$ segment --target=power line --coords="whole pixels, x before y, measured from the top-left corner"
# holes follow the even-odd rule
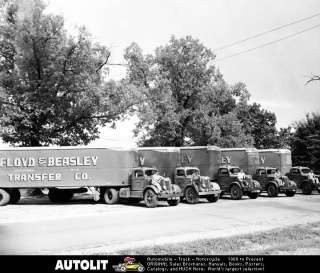
[[[287,39],[298,35],[316,28],[320,27],[320,23],[316,25],[309,28],[304,29],[298,32],[296,32],[278,39],[271,41],[267,43],[262,44],[253,48],[248,49],[237,53],[220,58],[216,59],[216,61],[219,61],[223,60],[240,55],[244,54],[245,53],[253,51],[267,46],[273,44]]]
[[[320,13],[318,13],[313,15],[294,21],[275,28],[271,29],[267,31],[262,32],[248,37],[225,45],[215,49],[212,51],[219,51],[233,46],[237,44],[243,43],[247,41],[264,35],[270,33],[287,27],[293,25],[310,19],[316,17],[320,15]]]

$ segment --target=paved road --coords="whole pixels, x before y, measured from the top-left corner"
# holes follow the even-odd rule
[[[162,243],[190,241],[205,238],[214,238],[260,231],[291,225],[320,221],[320,195],[316,193],[312,197],[299,194],[292,198],[284,197],[273,198],[261,197],[255,200],[246,199],[235,201],[226,198],[210,204],[205,201],[196,205],[181,204],[176,207],[168,207],[165,202],[161,207],[153,209],[145,208],[143,204],[135,205],[112,205],[96,204],[90,200],[76,200],[67,205],[58,205],[50,204],[45,198],[36,200],[24,199],[20,204],[0,207],[0,254],[87,254],[104,253],[115,254],[119,249]]]

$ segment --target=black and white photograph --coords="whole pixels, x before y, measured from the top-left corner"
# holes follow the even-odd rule
[[[320,244],[320,0],[16,0],[0,0],[0,259],[16,268],[52,272],[67,271],[132,272],[271,272],[277,268],[306,269],[310,272],[314,266],[319,268]],[[44,263],[37,268],[36,260]]]

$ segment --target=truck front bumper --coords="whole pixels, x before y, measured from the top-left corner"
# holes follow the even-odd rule
[[[296,185],[291,185],[289,186],[281,186],[279,187],[279,191],[280,193],[291,192],[296,192],[297,188]]]
[[[161,200],[176,200],[180,198],[182,196],[183,196],[182,192],[177,193],[167,192],[162,192],[158,194],[158,199]]]
[[[198,192],[198,195],[201,197],[211,196],[211,195],[215,196],[219,196],[221,194],[221,190],[209,190],[207,191],[202,191]]]

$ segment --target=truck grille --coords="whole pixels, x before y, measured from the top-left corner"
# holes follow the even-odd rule
[[[161,188],[164,190],[169,190],[167,191],[171,190],[171,183],[169,179],[162,179],[161,183],[159,184],[161,184]]]

